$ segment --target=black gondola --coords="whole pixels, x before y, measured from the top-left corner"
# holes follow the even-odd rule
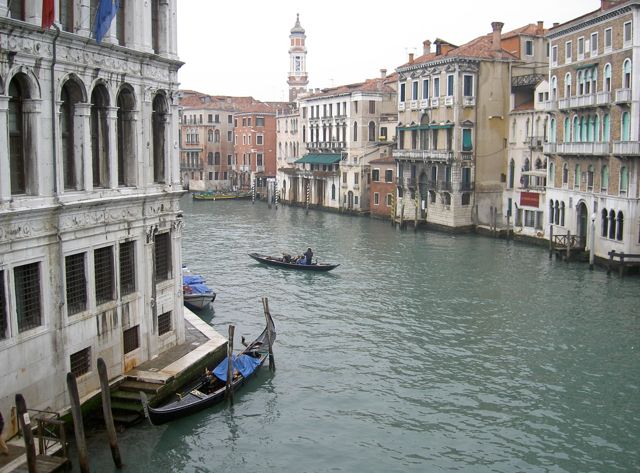
[[[145,395],[141,392],[142,400],[145,414],[154,425],[162,424],[189,415],[216,404],[224,400],[226,386],[227,356],[223,361],[213,368],[208,368],[209,376],[202,376],[188,384],[189,388],[181,394],[177,393],[175,398],[161,406],[153,407],[149,406]],[[275,326],[271,315],[267,313],[267,325],[261,334],[238,355],[232,357],[234,373],[230,389],[234,392],[261,366],[269,355],[269,343],[273,344],[276,338]]]
[[[329,271],[334,269],[340,265],[338,264],[319,263],[317,262],[310,264],[300,264],[292,261],[285,256],[281,257],[276,257],[254,253],[249,253],[248,256],[261,263],[274,266],[298,270],[319,271]]]

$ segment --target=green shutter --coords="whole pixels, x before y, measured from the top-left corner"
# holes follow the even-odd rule
[[[472,144],[471,129],[463,129],[463,151],[471,151],[472,149]]]

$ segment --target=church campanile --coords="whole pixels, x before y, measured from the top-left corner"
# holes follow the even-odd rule
[[[288,78],[289,92],[289,102],[293,102],[302,93],[306,92],[306,87],[308,83],[308,77],[306,69],[306,55],[305,38],[306,40],[305,30],[301,27],[299,19],[299,14],[297,14],[296,22],[290,33],[290,46],[289,50],[290,60],[290,69]]]

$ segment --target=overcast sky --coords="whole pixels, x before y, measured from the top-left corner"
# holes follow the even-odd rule
[[[555,22],[561,23],[599,8],[601,0],[451,0],[443,2],[432,0],[407,0],[401,3],[348,0],[325,0],[320,2],[283,0],[270,2],[262,0],[229,1],[207,0],[179,0],[178,5],[178,47],[180,59],[186,64],[179,71],[180,87],[214,95],[251,96],[260,100],[286,101],[288,97],[287,79],[289,68],[289,34],[299,12],[301,25],[306,30],[307,68],[310,88],[322,88],[347,84],[378,76],[383,68],[391,72],[407,61],[409,52],[422,54],[422,43],[426,38],[433,42],[437,37],[458,45],[491,31],[491,21],[500,21],[505,24],[503,33],[542,20],[548,28]]]

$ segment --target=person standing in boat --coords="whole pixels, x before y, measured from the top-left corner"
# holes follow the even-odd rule
[[[310,265],[312,264],[312,259],[313,255],[312,248],[311,250],[310,246],[304,254],[305,258],[305,264]]]

